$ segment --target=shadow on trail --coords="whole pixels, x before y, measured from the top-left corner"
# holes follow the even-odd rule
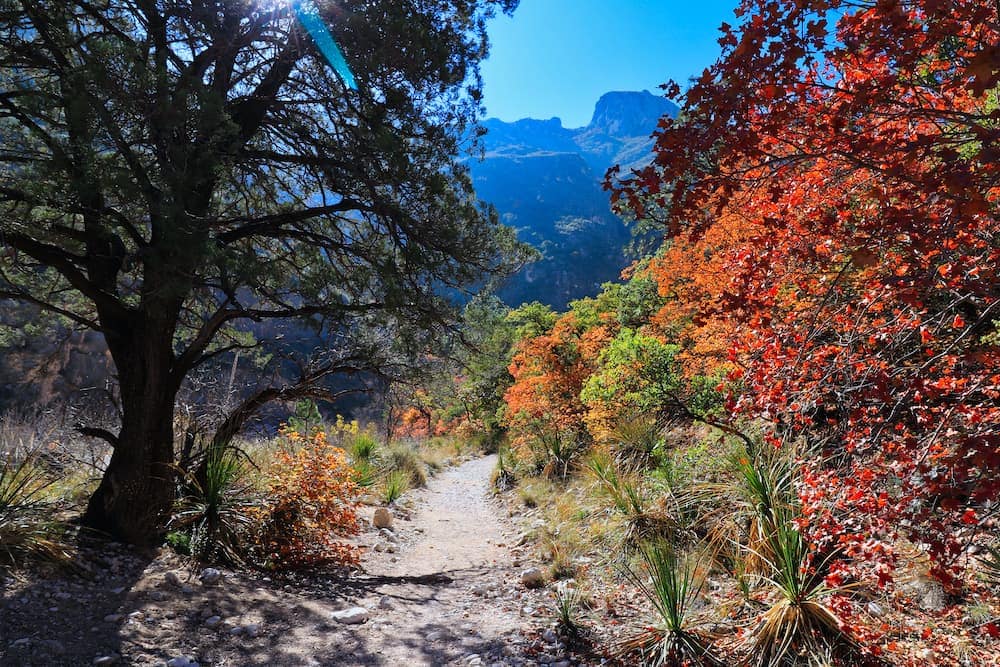
[[[447,608],[450,602],[444,594],[464,585],[471,576],[482,573],[482,568],[467,568],[417,575],[378,575],[359,573],[341,578],[324,577],[321,573],[295,580],[298,603],[289,615],[272,614],[264,620],[269,629],[265,641],[255,646],[241,647],[241,665],[365,666],[430,665],[464,664],[468,655],[501,652],[505,642],[497,638],[488,639],[478,636],[477,628],[466,622],[457,614],[454,621],[441,619],[440,615],[425,614],[429,605],[439,604]],[[363,625],[343,626],[332,619],[329,611],[364,602],[371,610],[370,620]],[[308,655],[301,652],[302,642],[293,637],[298,632],[312,632],[314,640]],[[281,579],[272,584],[281,589]]]
[[[96,657],[122,653],[124,639],[121,630],[128,621],[121,611],[133,589],[153,559],[150,555],[94,535],[85,535],[81,532],[75,538],[78,550],[73,562],[67,565],[31,564],[25,572],[0,573],[2,596],[0,600],[0,665],[16,665],[20,667],[59,667],[63,665],[80,665],[82,657],[88,665]],[[22,585],[26,571],[31,584]]]

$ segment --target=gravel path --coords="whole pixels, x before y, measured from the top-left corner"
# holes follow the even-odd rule
[[[517,582],[511,567],[512,559],[506,544],[508,528],[494,499],[488,495],[489,476],[495,464],[495,456],[468,461],[433,478],[427,487],[414,495],[416,510],[411,521],[396,521],[395,528],[402,541],[399,555],[375,552],[365,565],[368,580],[374,583],[373,592],[379,596],[374,607],[390,607],[388,614],[377,616],[365,629],[377,660],[370,664],[409,665],[476,664],[476,655],[484,662],[499,658],[513,643],[523,624],[514,605],[489,598],[491,592],[498,592],[503,584]]]
[[[529,637],[549,616],[543,590],[526,591],[518,579],[524,549],[507,544],[514,530],[504,509],[488,492],[495,456],[465,462],[432,478],[427,487],[407,495],[408,512],[399,512],[391,532],[371,530],[359,537],[360,543],[390,551],[366,550],[362,572],[348,576],[312,575],[270,578],[257,573],[220,571],[210,584],[167,548],[145,557],[113,544],[91,555],[86,575],[55,577],[24,572],[15,578],[0,578],[0,665],[56,667],[62,665],[276,666],[425,665],[569,665],[559,658],[559,646],[543,647]],[[347,625],[337,620],[338,612],[359,606],[364,608],[365,623]]]

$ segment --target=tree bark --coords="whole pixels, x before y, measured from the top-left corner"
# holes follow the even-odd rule
[[[140,546],[153,546],[158,543],[174,499],[174,460],[173,423],[175,400],[178,389],[172,370],[171,326],[161,328],[144,326],[133,331],[126,341],[108,339],[117,368],[121,390],[122,426],[109,465],[98,488],[90,499],[83,520],[83,525],[119,540]]]

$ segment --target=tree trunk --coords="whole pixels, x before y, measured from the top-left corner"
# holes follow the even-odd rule
[[[127,342],[109,342],[118,370],[123,414],[121,431],[110,462],[98,488],[90,499],[82,521],[85,526],[131,544],[148,547],[157,544],[174,500],[174,476],[173,416],[177,385],[172,373],[171,339],[146,327],[141,327],[152,334],[145,338],[136,330]]]

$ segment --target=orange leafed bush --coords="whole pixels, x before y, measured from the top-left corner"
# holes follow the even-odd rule
[[[359,562],[359,549],[343,542],[342,538],[357,534],[359,530],[356,512],[358,489],[353,479],[353,472],[344,450],[331,444],[323,431],[318,431],[308,436],[287,430],[283,433],[297,449],[279,451],[274,464],[267,503],[262,509],[257,545],[265,565],[275,569],[287,569],[325,565],[351,565]]]

